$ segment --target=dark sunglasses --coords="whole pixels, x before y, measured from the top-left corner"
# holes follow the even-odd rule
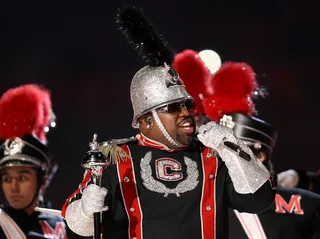
[[[182,102],[178,102],[166,105],[162,107],[157,109],[158,112],[175,113],[180,113],[183,107],[184,108],[189,112],[192,113],[194,113],[196,108],[196,103],[194,101],[190,100],[191,101]]]

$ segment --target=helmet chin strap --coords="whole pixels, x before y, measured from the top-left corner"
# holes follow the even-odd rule
[[[19,210],[24,210],[28,208],[38,199],[43,198],[43,196],[41,192],[42,181],[43,177],[44,177],[40,171],[40,169],[37,173],[37,186],[35,194],[30,203],[25,207]]]
[[[180,148],[184,146],[180,144],[173,139],[172,138],[168,133],[164,127],[156,111],[154,110],[151,111],[156,123],[157,123],[158,126],[160,130],[167,140],[173,145],[178,148]]]

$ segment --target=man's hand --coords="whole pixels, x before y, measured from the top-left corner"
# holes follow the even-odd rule
[[[277,176],[277,180],[278,184],[284,187],[291,188],[296,187],[298,185],[299,181],[299,176],[297,172],[295,170],[291,169],[286,171],[285,171],[278,174]]]
[[[206,146],[210,148],[217,149],[217,147],[225,141],[229,141],[233,143],[237,144],[237,140],[232,130],[227,127],[223,126],[220,125],[212,121],[204,125],[200,126],[199,130],[199,134],[197,136],[200,141]]]
[[[93,217],[93,213],[100,212],[108,210],[108,206],[104,206],[105,195],[106,196],[108,192],[106,188],[102,187],[100,187],[94,184],[90,184],[83,190],[81,202],[82,209],[84,214],[89,217]]]

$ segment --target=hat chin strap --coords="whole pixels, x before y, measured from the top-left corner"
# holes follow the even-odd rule
[[[172,138],[168,133],[164,127],[156,111],[154,110],[151,111],[156,123],[158,126],[160,130],[167,140],[173,145],[178,148],[180,148],[184,146],[180,144],[173,139]]]
[[[34,196],[30,202],[27,206],[19,210],[24,210],[30,207],[36,200],[42,198],[43,200],[43,196],[42,193],[44,192],[41,192],[42,181],[44,176],[46,175],[44,174],[43,176],[41,171],[40,167],[38,171],[37,169],[37,184],[36,191]]]
[[[40,185],[37,185],[37,188],[34,196],[28,205],[23,208],[19,209],[14,209],[16,210],[23,211],[30,207],[37,199],[39,199],[40,196],[43,196],[41,195],[40,194],[40,190],[41,186],[42,185],[38,186]]]

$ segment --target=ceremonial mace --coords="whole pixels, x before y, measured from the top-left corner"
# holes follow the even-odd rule
[[[103,172],[103,170],[109,166],[110,166],[111,162],[98,148],[99,145],[97,141],[97,134],[95,134],[94,133],[92,142],[89,143],[90,150],[86,152],[86,153],[83,159],[83,164],[82,162],[81,166],[90,171],[92,182],[100,187],[101,187],[101,180]],[[102,238],[101,231],[101,212],[97,212],[95,213],[94,214],[94,239],[98,239]]]

